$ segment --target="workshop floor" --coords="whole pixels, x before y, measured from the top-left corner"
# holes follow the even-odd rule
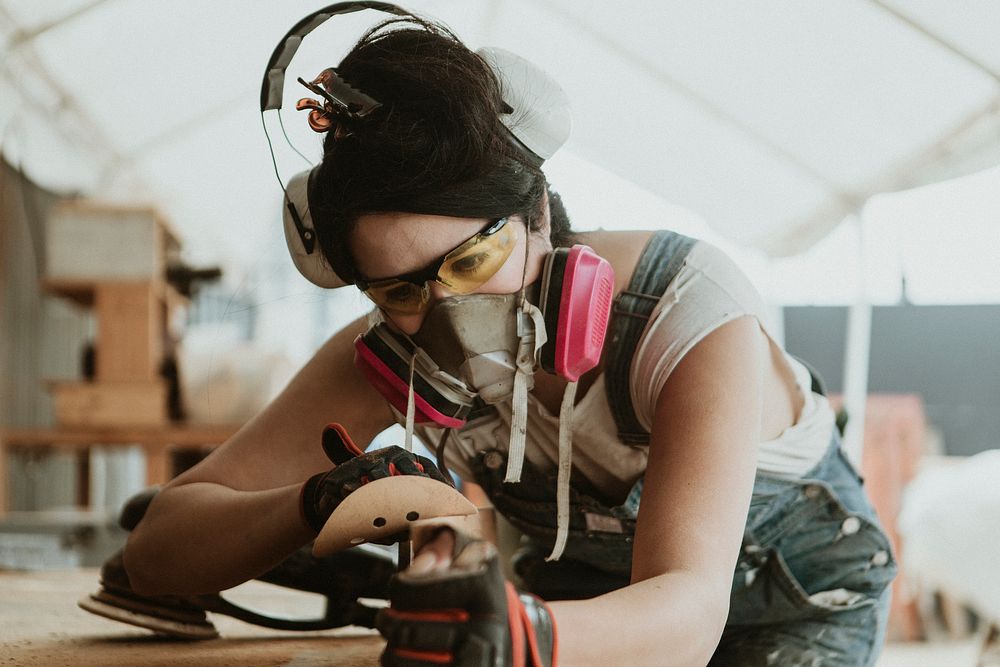
[[[114,666],[123,665],[164,666],[227,665],[252,667],[278,665],[304,667],[335,664],[341,667],[376,666],[383,643],[377,634],[358,629],[312,633],[293,633],[264,629],[217,615],[212,617],[223,638],[193,643],[159,638],[146,631],[86,613],[76,606],[76,601],[96,590],[97,571],[93,569],[51,572],[0,572],[0,654],[3,665],[58,666]],[[971,640],[929,644],[889,644],[877,667],[975,667],[978,644]],[[244,605],[278,614],[300,617],[321,612],[322,599],[252,581],[226,595]]]
[[[377,665],[383,642],[377,633],[356,629],[310,633],[294,633],[261,628],[215,614],[211,617],[221,635],[220,639],[192,642],[162,639],[144,630],[95,616],[78,608],[76,601],[95,591],[98,575],[96,568],[71,571],[25,572],[0,572],[0,664],[51,667],[62,665],[105,667],[122,665],[163,666],[228,665],[249,667],[284,665],[299,667],[334,665],[353,667]],[[291,617],[322,614],[322,598],[251,581],[226,595],[236,602],[253,608]]]

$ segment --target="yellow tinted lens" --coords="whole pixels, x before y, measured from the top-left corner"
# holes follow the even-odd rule
[[[425,308],[427,302],[423,288],[408,282],[396,280],[388,280],[383,282],[370,284],[364,293],[378,306],[387,310],[407,314],[419,313]]]
[[[516,242],[515,226],[507,223],[500,229],[488,237],[478,235],[450,253],[445,259],[439,271],[440,280],[453,291],[459,293],[470,293],[485,283],[500,269],[512,252]]]

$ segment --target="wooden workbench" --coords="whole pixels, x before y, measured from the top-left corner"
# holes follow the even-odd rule
[[[295,633],[260,628],[223,616],[210,616],[221,634],[219,639],[190,642],[161,638],[147,631],[90,614],[78,608],[75,602],[97,589],[98,573],[95,568],[70,571],[31,572],[0,572],[0,664],[46,667],[62,665],[103,667],[127,665],[186,667],[227,665],[252,667],[277,665],[358,667],[376,665],[384,643],[376,632],[361,627],[311,633]],[[236,602],[275,614],[298,617],[320,614],[323,607],[322,598],[256,582],[248,582],[225,595]]]
[[[171,452],[182,449],[209,449],[222,443],[238,430],[239,425],[172,425],[168,426],[136,427],[9,429],[0,432],[0,516],[8,510],[7,473],[7,457],[8,451],[50,449],[86,451],[93,446],[142,446],[146,457],[146,486],[165,483],[172,477]]]

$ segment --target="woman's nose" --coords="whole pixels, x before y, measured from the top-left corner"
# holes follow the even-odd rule
[[[436,301],[456,295],[456,293],[449,290],[446,286],[442,285],[436,281],[428,281],[427,286],[429,301],[428,306],[432,306]]]
[[[390,317],[395,325],[407,335],[415,334],[421,327],[427,311],[434,306],[437,301],[457,294],[451,291],[446,287],[434,281],[429,281],[426,286],[427,294],[427,301],[425,309],[421,313],[409,314],[391,313]]]
[[[424,313],[410,314],[405,314],[392,311],[386,311],[384,313],[396,328],[403,333],[407,335],[413,335],[419,330],[424,318]]]

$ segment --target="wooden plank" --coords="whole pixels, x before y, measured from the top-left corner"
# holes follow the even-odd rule
[[[81,481],[77,498],[82,507],[89,502],[89,449],[95,445],[110,446],[142,446],[147,457],[146,475],[148,484],[162,484],[174,476],[173,455],[188,449],[196,450],[200,454],[224,442],[239,429],[240,425],[186,425],[149,428],[141,427],[112,428],[105,426],[96,429],[78,428],[73,429],[25,428],[0,431],[0,517],[9,511],[7,457],[10,452],[18,449],[29,450],[50,449],[75,450],[81,463],[78,477]]]
[[[9,450],[3,433],[0,433],[0,518],[8,512],[9,508],[8,470],[7,459]]]
[[[81,306],[90,307],[94,305],[96,292],[99,285],[109,281],[79,278],[44,278],[40,280],[41,291],[65,298]],[[175,287],[162,280],[152,281],[158,299],[166,302],[171,313],[178,307],[189,305],[189,300],[178,292]],[[117,284],[147,284],[149,280],[118,280],[109,282]]]
[[[41,290],[47,293],[62,297],[84,307],[91,307],[94,301],[96,281],[92,280],[72,279],[61,279],[43,278],[40,282]]]
[[[97,284],[95,291],[95,314],[97,318],[96,377],[97,382],[152,382],[158,379],[163,353],[165,331],[164,308],[158,297],[156,283],[151,282],[102,282]]]
[[[52,387],[57,422],[64,426],[110,426],[165,425],[169,422],[167,408],[167,387],[165,382],[158,380],[154,382],[142,383],[118,382],[55,382]]]
[[[0,432],[0,442],[11,448],[27,448],[51,446],[68,449],[91,446],[95,444],[110,445],[173,445],[179,447],[197,447],[221,444],[239,430],[239,424],[206,425],[182,424],[163,427],[123,426],[115,427],[104,425],[93,428],[76,427],[72,428],[22,428],[6,429]]]
[[[158,446],[148,446],[144,448],[144,452],[146,463],[146,486],[159,485],[164,485],[172,478],[172,465],[169,448],[165,446]]]

